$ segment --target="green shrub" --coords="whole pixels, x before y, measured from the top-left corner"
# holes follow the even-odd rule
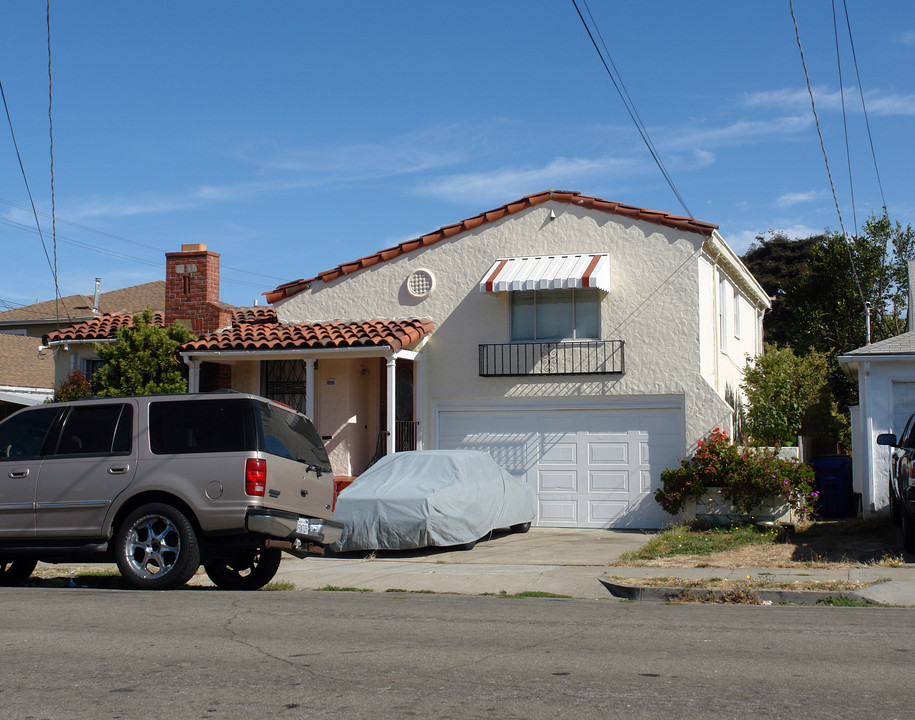
[[[740,512],[747,513],[764,501],[776,497],[785,499],[799,516],[806,517],[817,495],[813,488],[814,474],[812,469],[797,460],[777,457],[777,450],[742,448],[732,443],[725,432],[717,427],[705,441],[700,440],[696,452],[692,458],[681,460],[680,467],[662,471],[661,476],[663,487],[655,492],[655,499],[665,511],[671,514],[678,514],[688,500],[696,500],[710,488],[720,488],[723,497],[731,502]]]

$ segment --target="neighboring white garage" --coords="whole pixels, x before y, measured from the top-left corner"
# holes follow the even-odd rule
[[[673,519],[661,510],[652,495],[659,486],[661,470],[677,465],[684,452],[684,413],[681,398],[666,397],[604,406],[516,405],[449,406],[441,403],[436,408],[438,447],[486,450],[508,471],[534,486],[538,497],[538,526],[556,527],[605,528],[658,528]]]

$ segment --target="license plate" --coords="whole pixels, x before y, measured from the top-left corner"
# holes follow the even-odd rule
[[[323,523],[319,521],[310,520],[307,518],[299,518],[297,521],[297,525],[296,532],[300,534],[309,535],[317,535],[321,533],[323,529]]]

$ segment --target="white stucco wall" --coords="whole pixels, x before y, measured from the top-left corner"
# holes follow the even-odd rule
[[[865,516],[885,511],[888,506],[888,485],[891,469],[892,448],[876,445],[876,435],[890,432],[899,434],[903,428],[904,419],[894,423],[895,409],[893,383],[915,382],[915,363],[904,358],[894,359],[882,359],[862,360],[857,363],[859,402],[858,423],[852,426],[852,433],[856,434],[855,449],[860,456],[853,465],[853,471],[860,473],[855,479],[855,485],[861,487],[862,497],[862,509]]]
[[[570,397],[683,396],[685,409],[685,448],[688,452],[711,428],[729,423],[730,411],[716,387],[699,372],[704,349],[700,259],[703,255],[704,236],[559,203],[547,203],[327,283],[316,281],[309,289],[275,305],[281,322],[309,322],[349,319],[431,317],[437,328],[423,348],[423,406],[421,416],[426,447],[435,447],[435,437],[430,437],[432,409],[435,403],[469,399],[526,398],[561,401]],[[606,251],[610,256],[611,292],[602,299],[602,338],[625,341],[625,371],[624,375],[535,378],[481,378],[478,374],[478,344],[509,342],[509,299],[506,293],[479,293],[478,282],[498,257]],[[419,267],[434,273],[437,287],[430,297],[418,301],[405,290],[408,276]]]

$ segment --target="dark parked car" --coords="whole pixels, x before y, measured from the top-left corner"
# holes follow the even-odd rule
[[[183,585],[202,565],[214,584],[225,589],[258,589],[271,580],[278,569],[282,550],[301,555],[308,545],[323,545],[337,539],[342,527],[332,521],[333,479],[323,443],[309,419],[287,407],[254,395],[223,393],[215,394],[104,398],[45,405],[21,410],[0,422],[0,585],[24,584],[38,562],[116,562],[124,579],[140,589],[166,589]]]
[[[877,445],[894,447],[889,480],[889,502],[891,518],[895,525],[902,525],[904,550],[915,553],[915,477],[913,477],[913,461],[915,461],[915,414],[909,418],[898,438],[894,433],[879,434],[877,438]]]
[[[468,549],[494,529],[509,528],[516,532],[527,532],[537,512],[536,496],[532,488],[500,467],[487,453],[463,450],[429,450],[398,453],[384,457],[339,494],[333,519],[344,524],[342,536],[331,548],[341,551],[380,549],[406,549],[430,546],[462,546]]]

